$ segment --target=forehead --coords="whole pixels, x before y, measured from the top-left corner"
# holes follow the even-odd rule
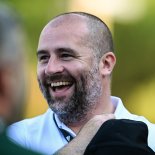
[[[87,18],[81,15],[75,14],[65,14],[67,15],[62,15],[58,17],[57,17],[47,24],[43,30],[43,32],[44,32],[50,28],[55,28],[60,27],[67,28],[72,28],[77,31],[83,30],[84,31],[88,31],[87,24],[86,25]],[[71,29],[67,29],[69,30]]]
[[[53,43],[55,44],[59,42],[60,43],[66,43],[66,44],[70,42],[74,43],[85,44],[88,37],[88,32],[89,34],[88,28],[86,22],[86,18],[82,16],[78,15],[65,15],[58,17],[47,24],[41,33],[39,41],[39,48],[41,44],[43,47],[42,43],[46,46],[45,44],[49,42],[50,41],[52,41],[51,44]]]

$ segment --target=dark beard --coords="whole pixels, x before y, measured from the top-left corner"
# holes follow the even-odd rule
[[[75,89],[74,93],[67,101],[63,101],[63,99],[56,100],[56,101],[52,99],[47,86],[42,84],[39,79],[38,79],[41,90],[43,92],[44,96],[48,103],[50,108],[54,111],[62,122],[67,125],[75,123],[80,122],[86,118],[89,111],[91,111],[93,108],[97,103],[98,99],[101,95],[102,90],[101,86],[101,82],[99,78],[99,76],[98,69],[94,67],[91,71],[86,74],[81,75],[80,80],[76,81]]]

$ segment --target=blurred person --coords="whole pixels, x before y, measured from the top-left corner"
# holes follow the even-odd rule
[[[4,5],[0,4],[0,154],[32,154],[37,155],[37,153],[32,152],[17,145],[9,140],[6,135],[6,131],[5,131],[7,126],[15,121],[20,120],[24,117],[22,117],[23,113],[24,107],[25,81],[24,76],[25,71],[24,66],[24,45],[23,43],[24,35],[21,28],[18,18],[14,13],[14,12]]]
[[[18,143],[28,148],[43,152],[45,154],[73,154],[80,155],[84,153],[89,143],[97,133],[97,132],[104,123],[112,119],[129,119],[146,123],[148,128],[148,145],[155,151],[155,143],[154,139],[155,135],[155,125],[149,122],[146,118],[132,114],[125,108],[120,98],[111,96],[111,75],[116,62],[116,57],[114,53],[112,37],[110,30],[102,20],[97,17],[90,14],[79,12],[72,12],[59,15],[50,21],[44,28],[41,33],[39,40],[37,54],[38,61],[37,70],[38,80],[40,88],[49,106],[49,108],[46,113],[31,119],[27,119],[16,123],[11,126],[8,131],[9,137]]]

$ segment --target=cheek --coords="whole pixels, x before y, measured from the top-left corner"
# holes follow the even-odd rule
[[[68,70],[71,75],[78,81],[82,78],[80,77],[82,77],[87,73],[91,70],[90,69],[87,65],[81,64],[74,64],[73,66],[73,64],[69,66]]]
[[[38,65],[37,68],[37,76],[40,80],[41,79],[44,77],[44,72],[45,74],[44,68]]]

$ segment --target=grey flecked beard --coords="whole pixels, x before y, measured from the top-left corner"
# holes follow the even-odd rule
[[[76,81],[75,84],[75,89],[74,93],[67,101],[63,101],[63,99],[56,100],[52,99],[47,86],[42,84],[40,80],[38,78],[39,85],[42,92],[44,96],[47,101],[49,106],[57,115],[62,122],[67,125],[75,123],[80,122],[86,118],[88,113],[89,113],[97,103],[98,100],[102,93],[102,87],[98,69],[97,65],[95,65],[93,69],[87,73],[83,73],[85,74],[81,75],[80,80]]]

